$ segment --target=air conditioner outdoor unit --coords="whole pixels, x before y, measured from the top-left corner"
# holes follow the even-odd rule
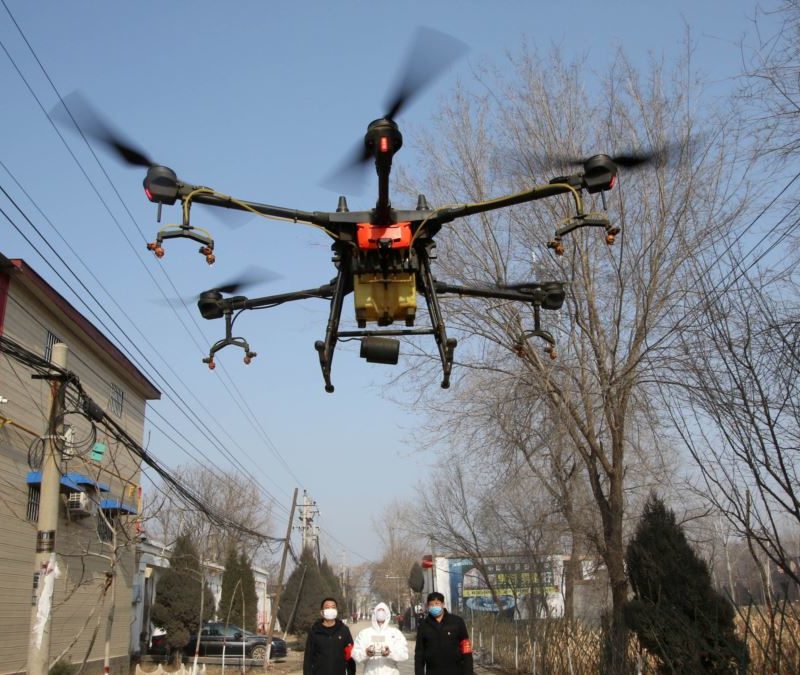
[[[95,505],[94,503],[88,494],[84,492],[70,492],[68,496],[67,505],[67,509],[71,515],[84,516],[89,516],[94,513]]]

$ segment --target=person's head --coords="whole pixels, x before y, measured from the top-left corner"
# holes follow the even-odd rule
[[[390,612],[389,608],[386,604],[381,602],[376,605],[373,611],[373,617],[378,626],[382,626],[386,624],[390,617]]]
[[[320,608],[322,617],[327,621],[332,621],[336,619],[338,614],[337,601],[333,598],[327,597],[322,600]]]
[[[427,599],[427,603],[428,613],[435,618],[439,617],[443,613],[445,600],[442,594],[434,591],[428,594]]]

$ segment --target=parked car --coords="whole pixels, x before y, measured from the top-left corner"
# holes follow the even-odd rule
[[[235,657],[241,655],[243,650],[247,658],[263,661],[266,655],[267,637],[245,630],[239,626],[217,622],[209,622],[204,624],[200,634],[199,656],[221,656],[224,648],[226,656]],[[271,658],[280,658],[287,656],[287,646],[285,641],[273,636]],[[193,634],[183,651],[187,654],[194,654],[197,636]]]

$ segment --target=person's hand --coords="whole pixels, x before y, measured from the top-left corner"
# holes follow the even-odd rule
[[[382,654],[383,657],[385,657],[389,656],[390,652],[390,648],[387,646],[386,645],[383,649]]]
[[[367,646],[366,652],[367,656],[371,657],[374,656],[374,649],[372,645],[371,644],[368,648]]]

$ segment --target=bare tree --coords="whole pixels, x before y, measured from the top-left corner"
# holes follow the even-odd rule
[[[209,531],[203,542],[195,542],[206,559],[221,562],[231,547],[247,552],[249,559],[267,563],[269,552],[263,539],[257,539],[244,531],[268,533],[271,521],[271,505],[265,502],[256,486],[235,472],[220,474],[200,465],[181,467],[175,472],[180,481],[201,497],[205,504],[236,527],[223,527],[209,523],[207,514],[187,508],[184,501],[174,498],[167,486],[159,486],[148,507],[148,528],[166,543],[174,541],[180,533]]]
[[[372,524],[373,530],[382,543],[382,554],[379,560],[370,566],[369,575],[370,590],[389,605],[397,605],[397,611],[401,612],[406,602],[411,603],[411,599],[408,578],[409,571],[413,563],[421,559],[423,547],[416,533],[408,532],[407,525],[412,519],[409,513],[410,505],[399,500],[394,500],[384,508],[380,514],[373,518]]]
[[[769,9],[757,6],[753,21],[754,31],[742,45],[744,71],[741,81],[740,97],[746,104],[754,130],[761,140],[757,147],[759,153],[765,153],[781,160],[795,155],[800,147],[800,82],[796,76],[800,66],[800,2],[796,0],[782,0]]]
[[[448,466],[459,465],[486,489],[492,489],[508,496],[502,507],[505,512],[519,512],[512,521],[519,524],[532,523],[539,529],[546,522],[549,532],[547,553],[568,553],[565,590],[565,617],[572,620],[574,583],[581,578],[581,559],[588,551],[589,542],[598,540],[599,525],[591,509],[591,495],[583,473],[578,470],[579,459],[569,438],[564,435],[562,427],[548,419],[548,410],[533,398],[529,387],[522,385],[516,376],[507,377],[496,370],[475,369],[455,394],[457,405],[449,409],[449,422],[436,439],[450,447],[440,474],[446,481],[451,477]],[[508,534],[517,546],[515,553],[542,553],[543,538],[539,533],[532,539],[532,529]],[[489,524],[497,532],[496,522]]]
[[[514,62],[514,77],[487,76],[487,94],[478,97],[458,91],[442,109],[436,131],[423,141],[425,190],[434,203],[472,202],[530,185],[535,177],[567,174],[564,155],[585,156],[592,148],[612,152],[640,147],[657,149],[655,165],[646,171],[622,173],[608,213],[624,234],[617,247],[609,247],[593,233],[572,233],[564,257],[550,256],[542,244],[575,207],[569,200],[559,198],[466,219],[440,236],[439,271],[449,279],[464,282],[511,282],[531,278],[568,280],[569,294],[564,309],[548,322],[559,342],[559,360],[547,359],[539,348],[519,338],[532,322],[532,313],[507,302],[452,299],[445,304],[449,323],[461,334],[457,353],[464,387],[478,370],[498,374],[497,393],[524,389],[532,410],[532,426],[548,420],[557,425],[581,465],[599,523],[598,551],[608,570],[612,597],[612,671],[621,669],[627,643],[622,607],[627,595],[624,552],[626,489],[633,467],[662,450],[661,417],[653,405],[653,380],[677,353],[676,336],[698,301],[690,282],[698,251],[721,240],[737,223],[750,197],[737,149],[736,131],[725,115],[715,115],[696,88],[689,58],[673,71],[658,62],[639,73],[621,54],[603,76],[592,75],[591,86],[580,75],[591,71],[584,64],[527,52]],[[714,126],[715,134],[704,137],[695,134],[701,124]],[[603,208],[599,202],[587,204],[586,209]],[[447,406],[428,404],[434,412]]]
[[[741,275],[739,282],[716,292],[706,284],[707,302],[702,321],[684,334],[686,353],[680,380],[675,381],[671,410],[680,434],[696,462],[709,499],[729,521],[738,535],[761,551],[796,584],[800,584],[797,558],[800,552],[792,546],[800,527],[800,402],[798,398],[800,329],[792,299],[798,290],[767,276],[755,275]]]

